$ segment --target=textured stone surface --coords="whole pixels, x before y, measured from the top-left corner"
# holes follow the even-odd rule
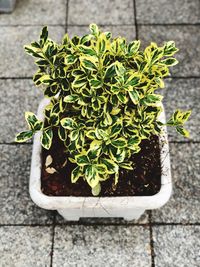
[[[84,224],[85,225],[89,224],[107,225],[112,224],[120,225],[125,224],[123,225],[134,224],[145,224],[149,223],[149,217],[148,212],[146,212],[137,220],[127,221],[121,218],[80,218],[79,222],[76,223],[80,224]],[[71,222],[66,221],[61,215],[57,214],[56,218],[56,222],[59,224],[68,224]]]
[[[199,23],[200,21],[200,1],[198,0],[183,0],[185,1],[179,0],[158,0],[160,1],[151,0],[145,1],[147,0],[136,0],[137,22],[143,24],[154,24],[158,23],[162,24],[181,23]]]
[[[50,227],[28,227],[14,226],[16,227],[10,226],[0,227],[0,257],[1,261],[0,265],[3,267],[41,267],[50,266],[51,239],[51,231]]]
[[[0,220],[0,224],[35,224],[52,223],[52,212],[42,209],[38,207],[31,201],[28,190],[28,186],[30,171],[31,153],[32,145],[0,145],[0,193],[0,207],[1,213]]]
[[[42,27],[39,26],[35,27],[30,26],[24,27],[20,26],[14,27],[16,26],[5,27],[7,26],[0,26],[0,34],[1,38],[0,47],[1,60],[0,61],[0,77],[31,77],[34,73],[36,69],[33,58],[30,56],[25,54],[23,47],[25,44],[29,44],[32,41],[38,40],[40,33]],[[64,27],[58,26],[53,26],[49,27],[49,36],[56,41],[60,41],[65,31]]]
[[[171,165],[172,169],[173,191],[174,189],[173,195],[168,203],[164,207],[159,209],[152,212],[153,222],[174,223],[195,223],[200,222],[200,170],[200,144],[184,144],[180,143],[178,144],[170,144]]]
[[[42,93],[39,88],[36,88],[32,80],[24,79],[8,79],[4,80],[0,80],[0,94],[1,104],[0,115],[1,119],[0,138],[0,142],[13,142],[16,134],[21,131],[27,129],[27,125],[24,116],[24,112],[27,111],[37,112],[39,101],[42,97]]]
[[[128,266],[137,267],[151,267],[151,262],[149,240],[149,232],[148,228],[140,226],[141,227],[135,226],[83,226],[77,225],[79,226],[57,226],[55,230],[55,238],[53,262],[53,267],[78,266],[107,266],[105,267],[113,266],[117,267],[119,266],[124,267]]]
[[[156,227],[153,227],[153,234],[155,257],[155,267],[188,267],[190,266],[195,267],[199,267],[200,261],[200,226],[160,226]]]
[[[166,88],[160,91],[164,96],[163,102],[166,109],[166,116],[168,119],[175,109],[188,110],[193,110],[189,120],[185,126],[190,132],[190,141],[200,141],[200,122],[199,124],[200,118],[200,112],[199,114],[200,106],[200,79],[177,79],[173,78],[171,79],[166,79],[165,82]],[[168,128],[169,134],[169,141],[187,141],[187,139],[183,137],[175,131],[172,126]]]
[[[143,47],[150,44],[150,42],[154,41],[161,45],[166,41],[173,40],[176,42],[176,46],[180,49],[176,56],[179,61],[179,64],[173,67],[171,71],[174,76],[184,77],[188,77],[195,76],[199,77],[200,69],[200,63],[199,65],[200,57],[200,48],[199,44],[200,40],[200,26],[182,26],[184,25],[176,26],[159,26],[153,25],[155,26],[139,26],[138,29],[139,35],[139,39],[141,39]]]
[[[109,25],[111,26],[102,26],[99,28],[103,31],[109,31],[111,32],[113,37],[117,37],[119,36],[124,37],[129,41],[131,41],[135,39],[135,27],[134,25],[120,26],[115,26]],[[68,33],[70,37],[73,37],[75,35],[82,36],[89,33],[89,27],[87,26],[68,26]]]
[[[12,14],[13,15],[7,14],[1,14],[0,17],[0,25],[55,25],[60,24],[64,25],[66,17],[66,0],[56,0],[56,2],[52,0],[18,0],[20,1],[16,1],[16,6]]]
[[[109,24],[113,25],[128,24],[134,24],[134,19],[133,0],[123,0],[125,1],[117,0],[103,0],[105,1],[98,0],[92,1],[94,0],[74,0],[69,2],[68,24],[77,25],[86,25],[91,23],[95,23],[105,25]]]

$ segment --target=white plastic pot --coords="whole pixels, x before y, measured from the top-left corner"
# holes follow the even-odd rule
[[[161,150],[160,152],[162,169],[161,184],[161,188],[158,193],[152,196],[137,196],[103,197],[79,197],[69,196],[65,197],[59,196],[48,196],[42,193],[41,188],[41,154],[40,133],[37,133],[34,138],[32,157],[29,191],[32,199],[39,207],[50,210],[56,210],[67,220],[79,220],[80,217],[121,217],[128,220],[138,219],[143,214],[145,210],[161,208],[169,199],[172,191],[169,151],[166,128],[165,127],[164,133],[160,139],[160,144],[162,142]],[[45,107],[49,102],[49,99],[44,99],[39,106],[38,111],[38,116],[40,119],[44,119],[43,111]],[[160,118],[162,122],[165,122],[165,115],[163,111]]]
[[[13,11],[15,7],[16,0],[0,0],[0,12],[7,13],[9,13]]]

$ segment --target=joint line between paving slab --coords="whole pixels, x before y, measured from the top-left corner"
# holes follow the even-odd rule
[[[150,209],[149,214],[149,226],[150,236],[150,240],[151,256],[151,267],[155,267],[155,257],[154,246],[153,235],[152,220],[152,212]]]
[[[121,223],[98,223],[94,222],[92,223],[88,223],[73,221],[70,221],[66,222],[62,222],[64,223],[57,222],[56,221],[55,226],[61,226],[74,225],[93,226],[117,226],[134,227],[132,226],[141,227],[145,227],[150,226],[150,223],[129,223],[131,222],[125,223],[127,222]],[[200,223],[175,223],[171,222],[167,223],[161,222],[153,222],[152,221],[151,226],[157,226],[155,227],[164,226],[182,226],[180,227],[189,226],[200,226]],[[13,226],[20,227],[49,227],[53,226],[53,223],[37,224],[25,224],[21,223],[23,224],[0,224],[0,227],[15,227]]]
[[[68,23],[69,9],[69,0],[66,0],[66,14],[65,27],[65,32],[67,32],[68,28]]]
[[[135,25],[136,37],[137,41],[138,39],[139,34],[138,36],[138,30],[137,17],[136,4],[136,0],[133,0],[133,9],[134,17]]]
[[[54,211],[53,223],[52,230],[52,243],[51,247],[50,262],[50,267],[53,267],[53,259],[54,249],[55,235],[56,218],[56,211]]]
[[[47,23],[49,24],[11,24],[7,25],[9,24],[4,24],[0,25],[0,27],[44,27],[44,25],[46,25],[50,27],[65,27],[65,24],[51,24]]]
[[[151,26],[199,26],[200,24],[200,23],[164,23],[166,24],[162,23],[139,23],[136,25],[141,26],[148,26],[146,27]]]

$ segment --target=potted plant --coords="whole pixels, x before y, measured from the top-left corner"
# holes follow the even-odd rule
[[[156,43],[152,43],[143,51],[139,50],[141,44],[138,40],[128,43],[125,39],[120,37],[112,39],[110,32],[101,32],[95,24],[90,24],[90,33],[82,37],[74,36],[71,40],[66,33],[60,45],[48,38],[47,26],[43,28],[39,41],[26,46],[25,51],[36,59],[35,63],[39,68],[33,79],[36,85],[42,88],[45,98],[40,104],[37,117],[33,112],[25,112],[25,118],[30,129],[20,133],[16,136],[16,142],[23,142],[34,137],[30,182],[30,195],[34,202],[42,208],[56,210],[68,220],[77,220],[81,217],[123,217],[128,220],[137,218],[147,209],[158,208],[167,202],[171,194],[172,187],[166,126],[174,126],[178,132],[184,136],[188,137],[189,133],[183,126],[192,112],[176,110],[166,123],[162,100],[162,96],[156,91],[164,86],[163,78],[169,75],[169,67],[177,64],[177,60],[172,56],[178,51],[173,41],[166,42],[162,47],[158,47]]]

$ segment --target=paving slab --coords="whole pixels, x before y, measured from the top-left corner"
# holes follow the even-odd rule
[[[56,2],[51,0],[19,0],[21,1],[16,1],[16,5],[14,11],[10,14],[1,14],[0,17],[0,25],[61,25],[65,25],[66,17],[66,0],[56,0]]]
[[[137,22],[140,24],[162,24],[185,23],[189,23],[194,24],[200,22],[200,1],[196,0],[190,1],[192,0],[161,0],[157,1],[153,0],[136,0],[136,6]]]
[[[1,104],[0,115],[1,119],[0,138],[0,143],[7,142],[5,143],[13,142],[16,134],[21,131],[28,129],[27,124],[24,117],[24,112],[26,111],[37,112],[38,105],[43,96],[41,89],[36,87],[31,79],[11,79],[1,80],[0,78],[0,94]]]
[[[51,227],[39,227],[9,226],[0,227],[0,244],[1,242],[0,251],[1,267],[39,267],[50,266],[51,241],[52,237],[51,236]]]
[[[74,0],[69,2],[68,19],[68,24],[73,25],[87,25],[91,23],[95,23],[103,25],[111,24],[112,25],[134,24],[134,17],[133,0],[123,0],[125,1],[117,0],[103,0],[105,1],[98,0],[92,1],[94,0]]]
[[[182,79],[170,78],[165,80],[165,88],[158,91],[158,93],[162,93],[164,96],[163,102],[166,110],[166,117],[169,118],[173,112],[177,109],[186,110],[192,110],[192,113],[188,121],[185,126],[190,132],[190,138],[188,139],[183,137],[179,134],[176,131],[173,127],[168,127],[169,137],[169,141],[200,141],[200,122],[199,124],[200,118],[200,112],[199,114],[200,106],[200,79]]]
[[[129,41],[131,41],[135,39],[136,38],[136,34],[135,25],[113,26],[114,25],[106,26],[105,25],[100,27],[100,29],[103,31],[108,31],[112,33],[112,37],[114,38],[119,36],[124,37]],[[68,26],[68,30],[67,31],[70,37],[72,37],[75,35],[82,36],[89,33],[89,27],[87,26]]]
[[[154,253],[155,251],[155,267],[188,267],[190,266],[195,267],[200,267],[200,226],[174,226],[161,226],[153,227]]]
[[[75,222],[75,224],[92,225],[98,224],[96,225],[121,225],[144,224],[148,224],[149,222],[149,216],[148,212],[146,212],[137,220],[135,220],[127,221],[122,218],[80,218],[78,222]],[[64,220],[64,219],[61,215],[57,214],[56,219],[56,223],[59,224],[70,224],[71,222]]]
[[[53,260],[53,267],[61,267],[70,266],[95,267],[108,266],[123,267],[131,266],[134,267],[151,267],[151,255],[149,240],[149,231],[148,227],[138,226],[87,226],[75,225],[73,226],[56,226],[55,231],[55,238]]]
[[[38,40],[42,27],[40,26],[29,26],[25,27],[19,26],[0,26],[0,35],[1,37],[0,48],[1,59],[0,64],[0,77],[32,77],[36,70],[37,69],[31,56],[25,54],[23,47],[26,44],[28,44],[33,41]],[[63,26],[49,26],[49,37],[56,41],[60,41],[65,31]]]
[[[0,220],[0,224],[47,224],[45,223],[51,224],[53,219],[53,215],[51,211],[47,211],[36,206],[32,201],[29,195],[29,191],[28,187],[30,171],[31,154],[32,146],[30,145],[0,145],[0,193],[0,207],[1,213]]]
[[[163,207],[158,210],[152,211],[152,218],[153,222],[172,223],[200,223],[200,170],[200,144],[194,143],[196,144],[188,143],[185,144],[181,143],[177,143],[175,144],[170,144],[171,165],[172,169],[173,195],[168,203]]]
[[[179,64],[171,68],[172,75],[180,77],[189,77],[193,76],[198,77],[200,76],[200,63],[199,65],[200,57],[200,48],[199,44],[200,40],[200,26],[186,26],[182,25],[176,26],[172,25],[168,26],[154,25],[148,26],[144,26],[138,26],[139,39],[141,39],[143,47],[150,44],[150,42],[157,42],[160,46],[166,41],[173,40],[176,42],[176,46],[180,49],[176,56],[179,61]]]

